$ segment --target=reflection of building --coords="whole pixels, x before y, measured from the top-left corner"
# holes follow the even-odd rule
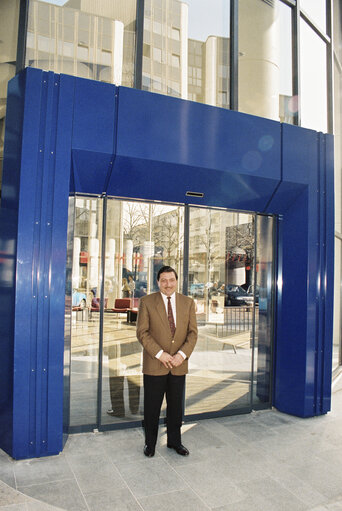
[[[27,51],[26,55],[27,65],[44,69],[50,69],[54,71],[121,85],[133,86],[132,80],[134,64],[135,32],[135,2],[130,0],[94,4],[91,0],[70,0],[62,7],[57,6],[32,0],[30,4],[30,12],[27,39]]]

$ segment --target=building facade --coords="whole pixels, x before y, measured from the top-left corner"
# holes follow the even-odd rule
[[[7,127],[1,208],[3,264],[2,281],[5,356],[3,363],[3,448],[14,457],[29,457],[60,452],[65,432],[133,426],[141,422],[140,349],[134,334],[134,317],[141,296],[156,289],[156,273],[162,264],[172,264],[179,272],[179,290],[194,297],[201,334],[188,379],[185,409],[187,419],[246,412],[274,405],[284,412],[306,417],[329,412],[331,373],[340,371],[341,349],[341,102],[341,20],[339,2],[242,0],[200,1],[152,0],[124,2],[78,0],[2,2],[3,43],[0,49],[2,78],[2,154]],[[26,434],[18,434],[24,422]],[[30,324],[29,341],[24,339]]]

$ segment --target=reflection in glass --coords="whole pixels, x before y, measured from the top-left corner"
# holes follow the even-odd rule
[[[29,12],[26,57],[26,66],[37,67],[44,70],[51,70],[58,73],[64,73],[106,82],[133,87],[134,78],[135,38],[136,10],[136,0],[122,0],[118,2],[93,2],[89,0],[70,0],[63,6],[56,5],[56,1],[49,3],[45,1],[31,0],[29,4]]]
[[[274,284],[273,267],[273,240],[274,218],[270,217],[258,215],[256,218],[257,243],[256,264],[256,280],[255,293],[257,305],[255,309],[254,359],[253,386],[253,402],[254,406],[259,405],[268,406],[271,398],[271,389],[272,347],[273,325],[273,288]]]
[[[15,75],[16,71],[17,40],[18,36],[19,8],[20,0],[7,0],[0,2],[0,51],[1,55],[0,64],[0,187],[1,189],[3,156],[4,152],[5,122],[7,94],[7,83]]]
[[[96,424],[97,418],[98,355],[100,316],[101,249],[102,235],[102,211],[103,203],[102,199],[75,197],[74,237],[73,241],[72,288],[72,319],[71,342],[71,403],[70,426]]]
[[[141,360],[141,346],[136,338],[136,322],[140,298],[157,290],[157,273],[165,263],[175,268],[178,274],[178,292],[182,291],[183,279],[184,235],[184,206],[76,196],[70,200],[69,219],[69,238],[67,288],[70,292],[66,302],[71,313],[71,426],[89,425],[94,426],[141,421],[143,404]],[[252,406],[251,386],[254,382],[254,397],[257,403],[269,403],[270,351],[272,336],[272,275],[273,259],[272,218],[208,208],[190,207],[188,293],[195,300],[199,335],[197,346],[190,360],[190,372],[187,381],[185,415],[209,413],[224,414],[234,410],[250,410]],[[256,335],[254,378],[252,371],[254,331]],[[70,313],[66,318],[66,346],[70,329]],[[98,364],[101,339],[103,347],[100,372]],[[259,240],[255,257],[255,224]],[[105,240],[102,236],[103,217],[106,225]],[[101,403],[98,403],[98,388],[102,388]],[[99,404],[101,408],[100,424],[97,415]],[[104,260],[104,280],[100,279]],[[102,374],[102,382],[98,381],[98,374]],[[105,251],[102,257],[102,245]]]
[[[252,352],[253,308],[255,298],[253,293],[254,255],[254,216],[210,209],[190,208],[189,290],[189,294],[195,300],[199,334],[197,346],[189,361],[190,367],[186,390],[186,415],[209,412],[222,412],[235,409],[245,409],[251,406],[250,390],[251,384]]]
[[[339,366],[341,362],[341,321],[342,317],[341,308],[341,284],[342,280],[341,267],[338,263],[335,268],[335,272],[334,301],[334,319],[333,323],[334,327],[333,332],[333,370]],[[342,245],[341,241],[335,236],[335,260],[340,263],[342,259]]]
[[[129,421],[142,419],[142,393],[141,346],[136,337],[136,320],[140,297],[158,290],[157,281],[157,274],[160,268],[166,264],[175,268],[179,276],[179,287],[182,281],[183,247],[183,207],[167,205],[113,200],[107,200],[107,213],[105,281],[105,299],[103,351],[102,410],[102,423],[107,424],[125,420]]]
[[[193,0],[167,2],[158,0],[145,0],[143,63],[143,89],[225,108],[229,108],[229,20],[230,0],[205,0],[200,2]]]
[[[271,2],[255,2],[255,0],[240,0],[239,7],[239,111],[289,123],[293,123],[293,118],[297,111],[297,98],[293,97],[292,76],[291,9],[278,0]]]
[[[301,20],[300,29],[300,48],[301,70],[300,80],[301,92],[301,126],[319,131],[327,132],[327,77],[326,44],[307,24],[304,20]]]
[[[326,30],[326,0],[300,0],[300,7],[310,18],[324,33]]]

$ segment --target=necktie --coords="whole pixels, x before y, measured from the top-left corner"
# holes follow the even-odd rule
[[[176,329],[173,314],[171,304],[171,297],[167,297],[168,303],[167,312],[168,310],[168,319],[172,336],[173,337],[174,337],[175,329]]]

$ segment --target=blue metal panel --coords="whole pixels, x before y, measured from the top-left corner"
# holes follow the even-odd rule
[[[8,453],[12,453],[13,411],[13,341],[15,298],[15,278],[16,256],[16,241],[17,215],[16,211],[2,208],[0,211],[0,344],[1,348],[0,367],[0,448]]]
[[[191,201],[185,195],[187,191],[205,192],[204,200],[191,200],[192,203],[208,204],[259,211],[264,209],[280,178],[280,124],[269,120],[196,103],[120,87],[118,107],[118,132],[116,158],[112,175],[107,191],[120,196],[125,189],[130,197],[145,197],[154,195],[163,201],[163,183],[172,181],[172,186],[167,186],[168,200],[180,202]]]
[[[279,208],[277,192],[273,197],[270,206],[274,212],[285,209],[282,221],[281,269],[282,285],[278,289],[275,376],[275,406],[283,411],[305,417],[325,413],[330,407],[331,348],[332,332],[327,330],[327,319],[331,325],[332,304],[330,300],[328,311],[325,305],[327,297],[332,301],[332,289],[327,287],[326,272],[333,268],[333,245],[331,238],[333,231],[333,205],[332,164],[327,170],[325,144],[327,137],[312,131],[283,125],[283,182],[289,188],[292,182],[296,185],[301,181],[305,190],[298,196],[295,202],[284,201],[284,188],[280,187],[281,195]],[[329,190],[325,182],[328,170],[329,177]],[[329,155],[331,155],[332,143],[330,139]],[[322,401],[327,405],[323,409]]]
[[[72,174],[73,182],[71,187],[72,191],[76,191],[79,193],[101,194],[106,190],[108,177],[111,172],[113,164],[113,155],[94,151],[89,151],[74,149],[72,152]]]
[[[14,344],[13,440],[11,455],[16,458],[40,456],[61,452],[63,443],[63,375],[65,276],[65,263],[68,197],[71,166],[71,145],[74,79],[65,76],[61,80],[63,91],[60,95],[60,76],[29,68],[24,75],[25,82],[24,112],[20,136],[21,154],[20,177],[17,181],[19,196],[15,315]],[[5,181],[9,178],[5,167]],[[9,200],[5,192],[5,201]]]
[[[47,401],[48,405],[46,415],[47,423],[46,438],[47,442],[46,453],[50,454],[58,452],[62,449],[63,413],[63,373],[68,372],[68,367],[63,367],[64,312],[65,308],[65,287],[66,277],[65,273],[67,225],[68,221],[68,199],[70,168],[71,163],[70,159],[73,121],[74,78],[62,74],[57,82],[59,90],[58,102],[49,122],[55,121],[56,131],[49,147],[55,153],[55,160],[51,162],[54,178],[51,191],[52,205],[48,222],[48,227],[51,232],[50,258],[49,265],[49,312],[49,322],[48,329],[49,341],[48,350]],[[70,360],[66,360],[66,364],[70,364]],[[69,394],[66,399],[70,399]]]
[[[78,78],[75,81],[75,87],[73,129],[72,145],[73,149],[82,149],[99,153],[112,154],[114,145],[115,123],[115,101],[116,87],[113,85],[84,79]]]
[[[13,443],[10,434],[4,444],[13,457],[22,458],[57,453],[62,447],[64,289],[68,198],[71,175],[73,191],[99,194],[105,191],[113,195],[180,202],[186,202],[281,214],[280,225],[278,269],[282,282],[277,291],[277,313],[274,404],[283,411],[302,416],[308,416],[326,412],[330,405],[333,239],[333,151],[331,137],[264,119],[126,88],[119,88],[106,84],[29,69],[12,81],[9,88],[8,110],[11,114],[7,122],[2,205],[18,211],[18,222],[11,232],[18,230],[15,302],[15,313],[7,330],[13,332],[12,348],[7,337],[6,364],[13,358],[13,395],[13,403],[7,406],[8,416],[0,425],[13,425]],[[186,198],[186,191],[204,192],[204,198]],[[12,387],[10,383],[6,396],[11,397]]]
[[[324,159],[323,163],[325,172],[323,173],[324,186],[322,193],[324,201],[324,220],[326,228],[325,236],[325,240],[322,248],[325,252],[325,265],[323,265],[322,275],[321,298],[325,302],[324,315],[323,339],[322,354],[322,380],[321,403],[321,408],[320,413],[327,413],[331,407],[331,389],[332,367],[332,350],[333,328],[333,312],[334,306],[333,302],[334,292],[334,235],[335,231],[334,222],[335,217],[334,212],[334,158],[333,135],[324,135],[325,146]]]

